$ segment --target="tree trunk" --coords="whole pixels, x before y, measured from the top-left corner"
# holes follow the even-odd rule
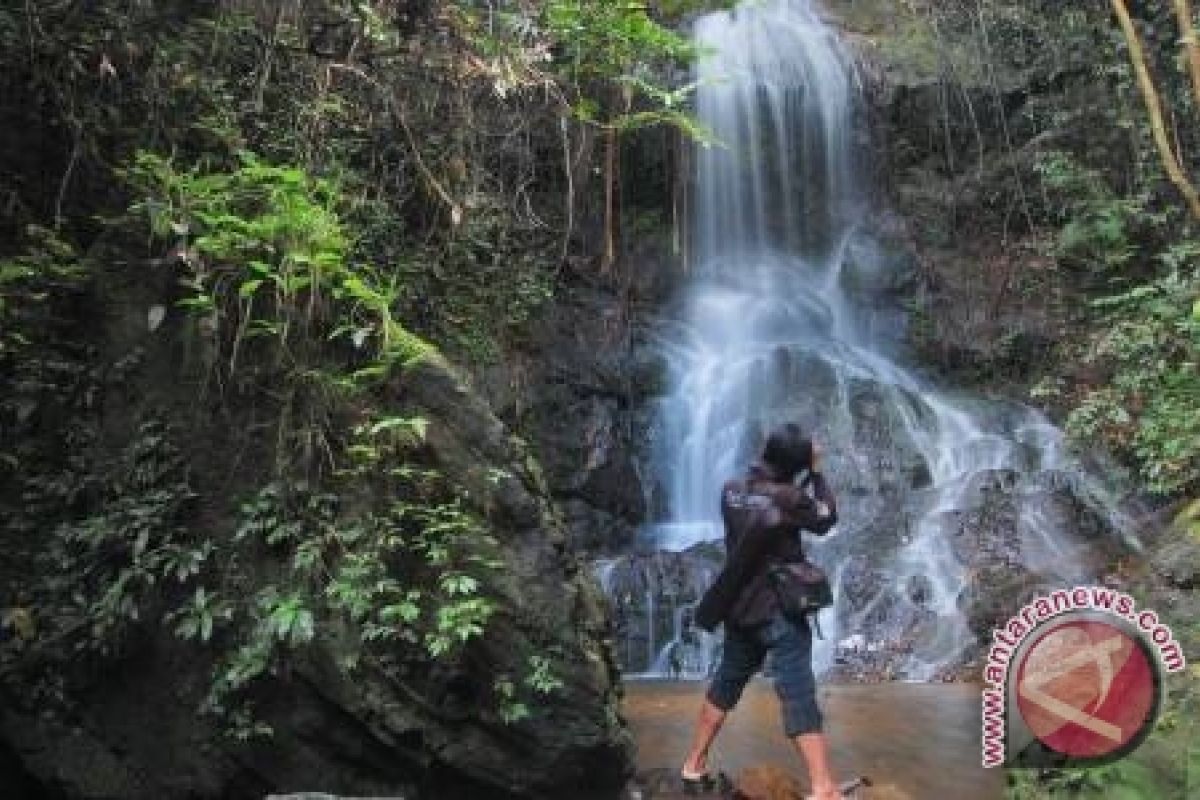
[[[616,260],[616,250],[618,234],[619,195],[619,132],[614,126],[605,130],[605,204],[604,227],[604,248],[601,269],[604,274],[609,274]]]
[[[1168,139],[1160,98],[1154,85],[1147,60],[1128,10],[1125,0],[1110,0],[1127,43],[1134,72],[1148,113],[1154,140],[1162,163],[1170,179],[1183,196],[1194,219],[1200,221],[1200,196],[1184,172],[1179,160]]]
[[[1172,0],[1176,14],[1181,36],[1181,42],[1187,56],[1190,78],[1198,109],[1200,109],[1200,45],[1197,41],[1193,15],[1190,5],[1190,0]]]

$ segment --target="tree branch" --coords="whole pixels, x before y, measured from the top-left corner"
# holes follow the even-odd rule
[[[1139,88],[1146,106],[1153,136],[1162,163],[1169,177],[1183,196],[1194,219],[1200,221],[1200,196],[1184,172],[1177,156],[1170,144],[1165,125],[1161,102],[1151,76],[1145,54],[1128,10],[1125,0],[1110,0],[1120,25],[1130,53],[1130,57]]]
[[[1173,0],[1173,4],[1176,14],[1181,35],[1181,42],[1187,55],[1190,78],[1197,103],[1197,108],[1200,109],[1200,44],[1197,40],[1190,0]]]

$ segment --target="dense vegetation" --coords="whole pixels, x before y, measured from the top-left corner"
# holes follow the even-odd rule
[[[958,175],[959,206],[931,192],[917,195],[918,236],[931,251],[951,246],[969,250],[963,235],[977,235],[996,243],[963,278],[982,301],[971,313],[1009,323],[989,331],[996,341],[987,358],[973,362],[962,377],[987,382],[1014,380],[1030,388],[1037,403],[1054,407],[1080,442],[1099,442],[1123,459],[1137,480],[1163,497],[1190,497],[1200,491],[1200,441],[1192,408],[1200,393],[1196,219],[1171,175],[1175,163],[1184,173],[1195,174],[1197,96],[1190,75],[1193,56],[1183,47],[1175,1],[1138,4],[1133,22],[1141,48],[1133,55],[1109,2],[909,3],[915,11],[902,34],[882,40],[883,56],[908,71],[931,71],[944,82],[929,130],[937,173],[928,177],[935,187],[947,175]],[[1145,67],[1167,138],[1168,158],[1162,154],[1136,66]],[[1019,309],[1053,317],[1034,342],[1023,339]],[[940,321],[916,319],[918,339]]]
[[[1200,492],[1200,230],[1194,200],[1200,141],[1200,86],[1191,5],[1173,0],[1134,4],[1107,2],[912,3],[918,14],[910,32],[884,44],[890,58],[909,65],[922,59],[943,81],[937,168],[967,198],[958,210],[932,195],[917,195],[931,210],[913,212],[927,227],[918,234],[929,251],[962,246],[973,263],[958,277],[947,274],[965,260],[933,265],[933,281],[963,281],[979,316],[998,320],[996,340],[984,357],[956,363],[939,348],[937,320],[916,314],[916,342],[960,377],[994,391],[1024,394],[1062,420],[1081,452],[1098,446],[1117,457],[1129,481],[1177,520],[1169,534],[1157,533],[1163,522],[1147,522],[1146,534],[1157,554],[1142,553],[1115,563],[1106,579],[1123,583],[1146,605],[1166,609],[1186,648],[1199,641],[1192,578],[1162,579],[1187,574],[1197,535],[1196,497]],[[1135,756],[1100,769],[1011,773],[1010,797],[1185,797],[1196,763],[1192,706],[1198,674],[1193,666],[1187,677],[1169,684],[1158,729]],[[945,218],[957,219],[959,228],[945,228]]]
[[[66,1],[18,5],[0,12],[5,129],[0,166],[0,419],[8,446],[0,459],[5,548],[11,550],[0,601],[37,621],[36,646],[5,658],[45,696],[64,700],[60,677],[40,667],[76,657],[118,660],[146,626],[160,622],[211,655],[213,677],[202,710],[219,715],[237,738],[271,733],[246,703],[247,687],[317,637],[336,640],[347,669],[363,658],[399,675],[404,661],[442,659],[484,630],[495,607],[486,582],[501,565],[487,523],[463,495],[459,476],[442,474],[421,455],[426,420],[389,407],[383,390],[414,363],[451,357],[467,365],[497,360],[550,298],[565,258],[598,251],[597,270],[610,270],[617,251],[617,148],[624,133],[661,124],[700,134],[662,78],[695,56],[688,40],[663,25],[697,3],[615,4],[597,0],[507,4],[417,1],[79,3]],[[531,699],[561,685],[546,656],[534,653],[522,674],[496,674],[491,698],[504,720],[528,716]],[[141,343],[147,334],[171,339],[166,347]]]
[[[348,670],[363,662],[400,679],[453,656],[485,631],[495,613],[500,549],[478,500],[431,462],[422,440],[429,421],[392,401],[408,369],[426,361],[484,368],[520,346],[573,270],[616,285],[629,279],[622,248],[637,236],[667,236],[666,190],[637,214],[624,201],[646,190],[629,141],[668,130],[674,143],[708,136],[688,114],[687,63],[699,54],[677,28],[691,13],[729,2],[570,0],[159,0],[46,0],[0,8],[0,472],[0,606],[16,635],[0,653],[0,679],[58,709],[85,671],[118,662],[157,626],[201,656],[208,676],[201,709],[239,740],[271,734],[253,707],[255,681],[279,671],[315,640],[333,641]],[[1158,504],[1177,504],[1195,529],[1200,470],[1200,231],[1174,170],[1200,181],[1200,89],[1173,0],[1131,4],[1141,55],[1111,15],[1117,3],[912,1],[882,56],[942,77],[938,180],[979,159],[980,214],[1004,224],[988,233],[1007,253],[975,287],[981,309],[1061,300],[1059,336],[1024,350],[1018,336],[1004,340],[970,378],[1050,406],[1079,442],[1106,447]],[[501,720],[516,725],[562,683],[553,653],[520,653],[523,670],[496,674],[487,699]],[[1095,795],[1113,782],[1138,785],[1144,766],[1026,777],[1014,792]],[[962,236],[930,202],[920,244],[933,248]],[[1042,91],[1063,103],[1028,107],[1023,130],[1005,128],[1014,96]],[[1014,88],[1013,64],[1049,61],[1047,86]],[[984,85],[985,103],[960,115],[952,86]],[[1139,68],[1152,79],[1167,145],[1156,134]],[[1165,715],[1164,739],[1184,725],[1178,696]],[[868,14],[883,1],[852,4],[846,15]],[[1005,155],[983,164],[990,146]]]

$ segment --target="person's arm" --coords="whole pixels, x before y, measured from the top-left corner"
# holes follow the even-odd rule
[[[836,500],[823,474],[816,470],[811,475],[814,499],[812,518],[801,523],[801,527],[818,535],[825,535],[838,521]]]
[[[754,493],[770,497],[781,516],[777,523],[791,528],[802,528],[818,535],[825,535],[837,522],[836,501],[823,475],[817,472],[812,474],[811,481],[813,489],[813,497],[809,496],[803,488],[793,484],[775,483],[756,483],[753,488]]]
[[[783,516],[783,522],[790,522],[794,515],[810,512],[815,509],[815,502],[802,488],[791,483],[756,481],[752,486],[752,491],[756,494],[768,497]]]
[[[724,530],[724,541],[727,555],[733,552],[736,546],[738,538],[737,530],[731,519],[733,498],[745,489],[736,481],[731,480],[726,482],[722,487],[720,507]]]

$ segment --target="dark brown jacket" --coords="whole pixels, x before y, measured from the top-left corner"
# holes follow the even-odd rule
[[[800,486],[772,481],[768,471],[756,465],[745,479],[727,482],[722,491],[721,508],[725,528],[726,564],[697,607],[694,621],[703,629],[712,631],[721,623],[739,626],[752,626],[767,621],[778,608],[778,600],[770,585],[767,571],[772,564],[805,560],[800,533],[804,529],[823,536],[837,522],[836,501],[821,473],[812,476],[811,483],[815,500]]]

